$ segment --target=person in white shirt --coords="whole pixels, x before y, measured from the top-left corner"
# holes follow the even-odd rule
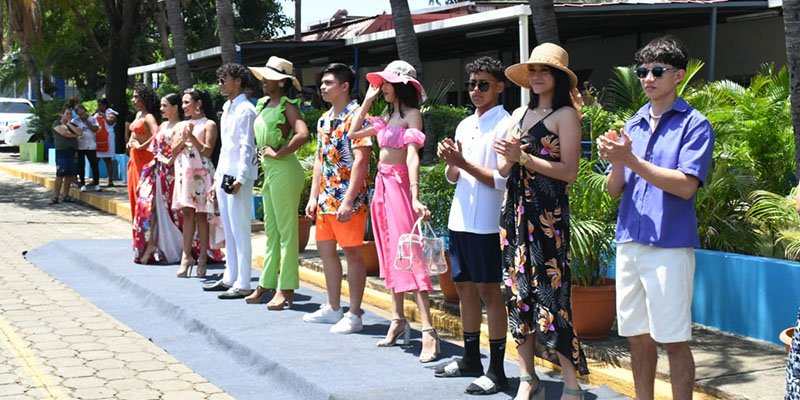
[[[494,141],[504,137],[510,115],[498,102],[504,87],[504,69],[500,61],[487,57],[480,57],[465,67],[469,77],[466,88],[476,109],[474,114],[467,117],[457,127],[454,141],[447,138],[438,143],[438,156],[447,163],[446,178],[457,186],[449,216],[451,273],[458,292],[464,344],[464,355],[460,360],[454,361],[435,370],[435,377],[478,376],[464,391],[471,394],[491,394],[508,386],[504,368],[507,322],[507,315],[500,284],[503,276],[499,232],[499,220],[506,179],[498,173],[498,155],[493,149]],[[490,344],[490,365],[485,375],[480,358],[481,299],[486,306]]]
[[[100,191],[99,180],[99,166],[96,149],[97,147],[95,136],[96,132],[99,130],[96,118],[90,117],[84,105],[77,105],[75,109],[77,117],[72,119],[71,123],[82,131],[82,135],[78,139],[77,165],[78,171],[78,177],[82,192],[91,190],[96,191]],[[92,185],[86,185],[85,178],[85,160],[88,159],[92,176]]]
[[[218,296],[221,299],[241,299],[254,292],[250,289],[252,254],[250,233],[251,207],[253,186],[258,174],[258,157],[255,149],[254,122],[257,114],[253,105],[247,98],[242,89],[248,84],[249,73],[246,67],[232,62],[218,67],[217,74],[221,94],[229,98],[223,107],[223,112],[220,122],[220,135],[221,145],[220,156],[214,179],[214,183],[225,234],[225,243],[226,264],[222,279],[202,288],[207,291],[225,291]]]

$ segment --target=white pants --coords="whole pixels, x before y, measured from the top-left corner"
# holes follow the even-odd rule
[[[694,248],[663,248],[631,242],[617,244],[616,269],[617,316],[619,336],[627,337],[648,334],[658,343],[672,343],[685,342],[691,340],[691,310],[695,261]]]
[[[220,215],[223,225],[226,243],[225,248],[226,263],[223,278],[223,283],[238,289],[250,290],[252,260],[251,235],[251,216],[253,180],[246,180],[235,195],[225,193],[221,188],[217,187],[216,192],[220,211]]]

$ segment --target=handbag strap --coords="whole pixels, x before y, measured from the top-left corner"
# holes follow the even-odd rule
[[[427,236],[423,234],[426,229],[431,234],[430,238],[431,237],[438,239],[438,236],[435,231],[431,226],[429,221],[425,221],[420,230],[420,236]]]
[[[422,224],[423,218],[419,217],[415,222],[411,229],[410,233],[413,234],[416,232],[421,237],[423,232],[423,228]]]

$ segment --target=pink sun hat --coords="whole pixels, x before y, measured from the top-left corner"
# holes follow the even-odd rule
[[[424,90],[421,84],[416,78],[416,69],[410,64],[401,60],[396,60],[391,62],[380,72],[374,72],[366,74],[366,78],[372,86],[380,87],[384,81],[392,83],[410,83],[415,87],[419,99],[422,100],[424,96]]]

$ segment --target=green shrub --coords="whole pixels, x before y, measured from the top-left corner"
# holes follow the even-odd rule
[[[53,133],[51,129],[53,122],[60,118],[60,116],[64,102],[60,100],[50,100],[37,105],[34,107],[33,114],[29,127],[30,131],[34,133],[34,140],[52,142],[53,140]]]
[[[461,121],[469,115],[469,110],[465,107],[453,106],[448,105],[444,106],[435,106],[430,108],[423,116],[425,124],[426,141],[431,140],[437,142],[447,137],[454,138],[456,128]]]
[[[445,176],[446,165],[443,161],[431,166],[424,166],[420,167],[420,183],[419,187],[420,201],[428,208],[431,213],[431,218],[430,222],[435,231],[440,235],[448,235],[447,225],[451,206],[455,189],[455,185],[448,182]]]

